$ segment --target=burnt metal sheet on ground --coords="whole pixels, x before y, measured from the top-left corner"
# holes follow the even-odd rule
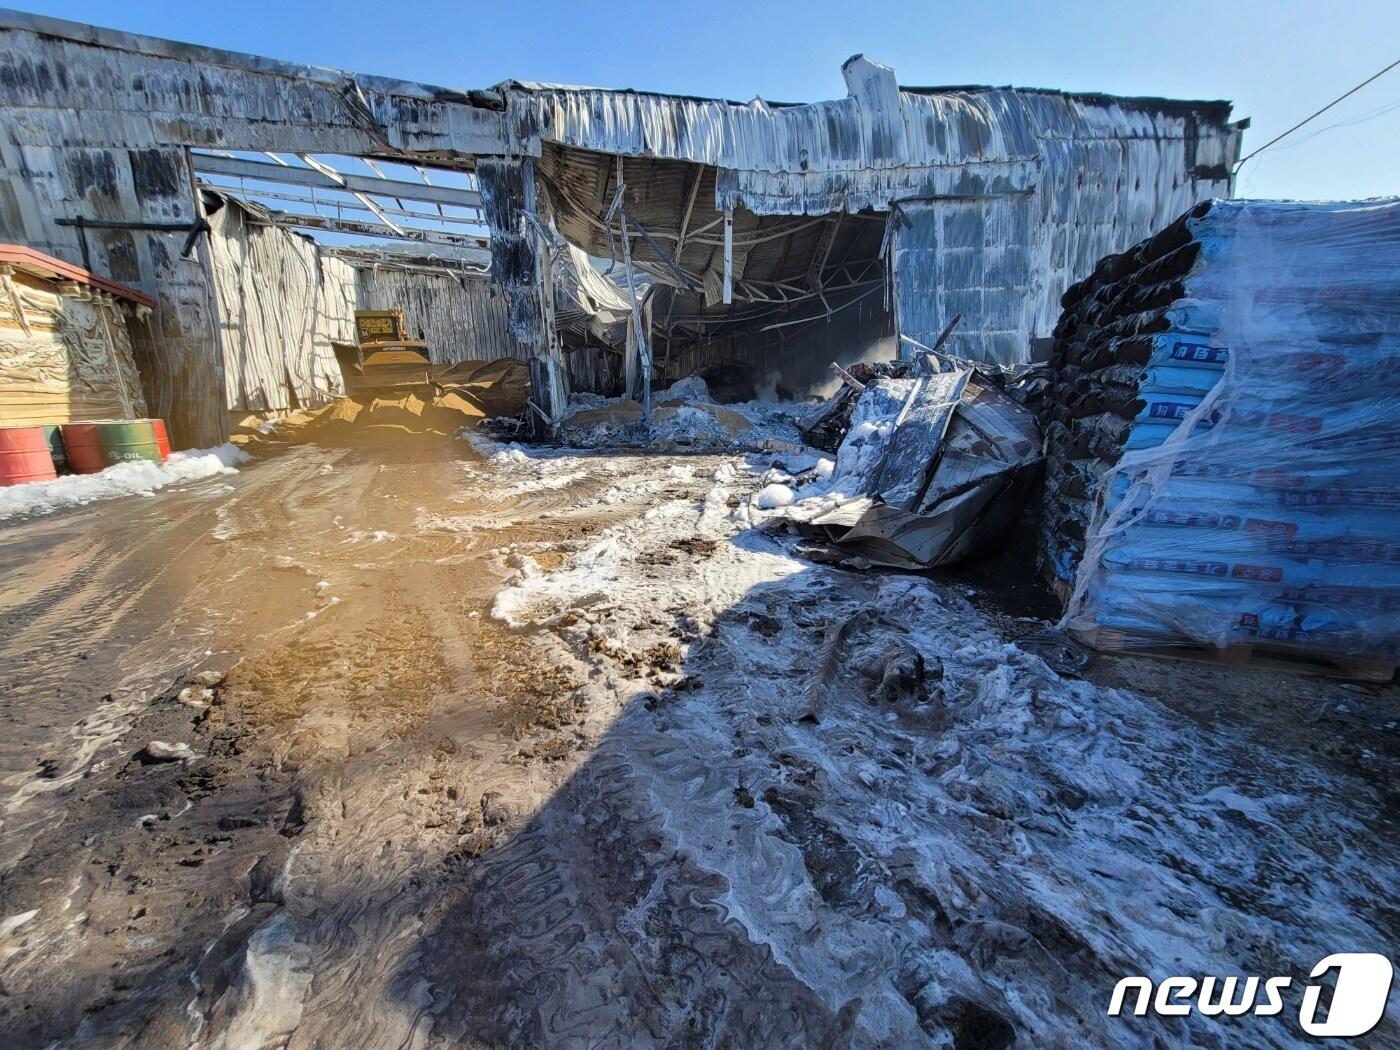
[[[1010,485],[997,481],[974,487],[945,501],[928,512],[914,513],[870,500],[853,501],[811,520],[808,526],[820,528],[827,538],[856,554],[880,564],[917,569],[953,564],[970,554],[987,537],[982,524],[996,500]]]
[[[955,371],[917,378],[907,396],[898,416],[874,488],[875,492],[886,505],[906,510],[914,508],[939,458],[939,449],[971,373],[967,368]]]
[[[949,496],[1039,457],[1041,450],[1041,437],[1033,415],[1002,391],[974,374],[967,382],[961,400],[946,433],[936,471],[917,508],[923,513]]]
[[[869,383],[861,393],[838,453],[830,488],[842,502],[812,500],[797,503],[783,515],[800,529],[877,563],[907,568],[924,568],[952,564],[974,553],[1017,520],[1033,466],[1041,456],[1041,438],[1033,415],[976,370],[956,365],[948,371],[909,377],[880,377]]]
[[[871,494],[878,479],[880,465],[884,460],[894,433],[894,424],[904,404],[916,388],[916,381],[908,378],[880,377],[866,386],[853,409],[845,435],[838,450],[832,481],[833,487],[853,496]]]

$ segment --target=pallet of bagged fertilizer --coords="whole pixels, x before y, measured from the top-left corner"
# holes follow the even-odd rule
[[[1350,677],[1385,677],[1400,658],[1400,277],[1400,199],[1347,203],[1215,201],[1199,205],[1156,236],[1101,262],[1092,275],[1067,291],[1054,340],[1050,389],[1041,413],[1047,466],[1039,549],[1042,569],[1065,605],[1065,626],[1102,649],[1138,650],[1123,639],[1146,639],[1154,650],[1235,662],[1309,662]]]
[[[1093,629],[1086,631],[1070,631],[1071,637],[1097,651],[1132,656],[1180,659],[1224,667],[1249,667],[1255,669],[1307,673],[1346,680],[1388,683],[1394,678],[1398,662],[1387,657],[1339,654],[1310,647],[1290,647],[1282,645],[1235,644],[1220,648],[1196,644],[1177,639],[1136,636],[1115,629]]]

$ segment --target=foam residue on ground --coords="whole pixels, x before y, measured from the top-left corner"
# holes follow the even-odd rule
[[[138,461],[119,463],[93,474],[64,475],[54,480],[28,483],[0,488],[0,520],[46,513],[122,496],[149,496],[166,487],[200,480],[222,474],[235,474],[237,465],[248,460],[248,455],[231,443],[215,447],[175,452],[164,462]]]
[[[1390,940],[1386,889],[1400,870],[1394,841],[1375,832],[1376,788],[1291,748],[1269,749],[1238,731],[1196,723],[1145,695],[1061,676],[1037,655],[1007,642],[957,588],[914,575],[836,572],[797,558],[790,541],[751,527],[750,505],[777,506],[789,497],[759,456],[727,462],[696,493],[656,504],[547,570],[525,561],[492,605],[493,615],[517,628],[544,627],[535,644],[590,663],[589,704],[619,712],[570,791],[634,811],[629,821],[662,838],[651,852],[684,858],[696,885],[719,885],[713,904],[855,1033],[848,1045],[1008,1045],[1016,1035],[1040,1045],[1239,1045],[1240,1032],[1211,1018],[1107,1018],[1109,993],[1125,975],[1290,975],[1290,1016],[1252,1024],[1250,1046],[1309,1046],[1293,1019],[1309,968],[1333,950],[1381,950]],[[562,859],[550,878],[562,886],[589,880]],[[889,688],[890,667],[919,668],[905,688]],[[529,864],[547,867],[553,851],[531,838]],[[666,921],[662,910],[627,920],[638,927]],[[638,654],[671,653],[647,674]],[[517,975],[529,981],[528,951]],[[534,1008],[551,1012],[547,991]]]

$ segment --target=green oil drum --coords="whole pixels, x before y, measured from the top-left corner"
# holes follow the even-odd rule
[[[66,471],[68,465],[60,424],[44,424],[42,428],[51,453],[52,460],[57,471],[61,473]]]
[[[78,473],[92,473],[123,462],[147,461],[159,463],[163,460],[159,440],[153,423],[149,420],[122,420],[62,425],[62,434],[69,464]]]

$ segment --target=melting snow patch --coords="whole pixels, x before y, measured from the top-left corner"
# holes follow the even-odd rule
[[[156,491],[172,485],[195,481],[222,474],[234,474],[236,465],[249,461],[250,456],[234,445],[225,444],[213,448],[175,452],[162,464],[147,461],[120,463],[95,474],[67,475],[52,481],[36,482],[0,488],[0,520],[50,512],[126,495],[150,496]]]
[[[597,594],[608,594],[617,587],[628,554],[617,538],[609,536],[576,555],[565,570],[545,576],[539,575],[532,561],[514,563],[522,572],[515,582],[498,593],[492,605],[491,616],[514,626],[523,626],[555,614],[576,600]]]
[[[1384,943],[1381,881],[1395,871],[1395,846],[1366,822],[1373,788],[1352,776],[1187,720],[1148,695],[1060,676],[1037,655],[1019,649],[964,599],[964,589],[902,574],[847,576],[795,559],[790,546],[760,531],[741,531],[749,507],[784,506],[808,473],[789,460],[790,486],[774,479],[758,492],[757,458],[695,468],[691,500],[668,499],[609,531],[557,570],[513,558],[517,574],[497,596],[491,615],[516,626],[553,622],[538,644],[588,656],[592,710],[616,711],[602,744],[610,797],[635,799],[665,830],[665,846],[729,888],[717,902],[785,967],[828,1003],[863,1001],[855,1043],[931,1046],[921,1022],[940,1031],[971,1018],[995,1031],[1033,1033],[1046,1045],[1233,1045],[1239,1038],[1207,1016],[1147,1021],[1138,1040],[1104,1013],[1115,977],[1135,973],[1304,972],[1334,945]],[[861,431],[859,446],[813,465],[802,495],[862,485],[876,444],[888,437],[877,420]],[[676,677],[660,704],[639,703],[636,656],[681,637],[679,665],[652,672]],[[656,456],[638,465],[625,483],[642,487],[680,467]],[[1260,1046],[1302,1046],[1295,1032],[1278,1026],[1259,1038]]]
[[[795,498],[793,490],[786,484],[768,484],[753,497],[754,506],[761,510],[769,510],[788,506],[792,504]]]
[[[0,922],[0,936],[8,935],[32,919],[39,914],[39,909],[34,909],[10,916]]]

